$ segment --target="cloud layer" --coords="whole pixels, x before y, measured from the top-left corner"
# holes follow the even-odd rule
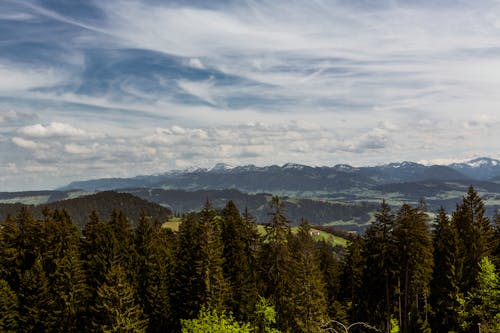
[[[220,2],[174,1],[74,1],[70,3],[36,0],[20,2],[8,0],[0,3],[0,154],[1,186],[9,190],[58,186],[75,179],[163,172],[169,169],[193,166],[209,166],[219,162],[234,164],[266,164],[296,162],[317,165],[344,163],[363,165],[400,160],[456,160],[483,155],[497,157],[500,146],[498,109],[500,105],[500,3],[487,0],[472,3],[444,1],[379,1],[373,4],[362,1],[224,1]]]

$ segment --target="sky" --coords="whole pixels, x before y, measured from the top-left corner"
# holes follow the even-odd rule
[[[483,156],[500,158],[500,0],[461,1],[457,0],[331,0],[213,1],[191,0],[160,1],[70,0],[1,0],[0,5],[0,191],[52,189],[74,180],[154,174],[193,167],[209,167],[220,162],[235,165],[255,164],[259,166],[291,162],[317,166],[345,163],[357,166],[374,165],[404,160],[440,164]]]

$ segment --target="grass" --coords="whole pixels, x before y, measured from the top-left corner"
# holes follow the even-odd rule
[[[335,236],[324,231],[320,231],[318,235],[312,238],[318,241],[325,241],[329,243],[334,246],[339,245],[344,247],[347,246],[347,240],[341,237]],[[162,224],[162,228],[168,228],[175,232],[179,230],[179,226],[182,220],[178,217],[172,217],[171,219]],[[263,236],[266,234],[266,228],[262,225],[257,225],[257,229],[260,235]],[[298,233],[298,227],[291,227],[292,233]]]

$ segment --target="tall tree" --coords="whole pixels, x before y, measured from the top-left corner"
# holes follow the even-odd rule
[[[434,248],[434,264],[436,268],[433,272],[430,288],[430,303],[432,311],[432,330],[438,332],[453,331],[458,331],[457,313],[459,308],[458,300],[459,294],[458,282],[459,284],[458,263],[458,236],[454,224],[451,223],[444,209],[441,208],[435,219],[435,227],[433,240]]]
[[[215,310],[220,312],[225,311],[230,295],[229,285],[224,276],[223,268],[224,260],[224,246],[221,236],[223,220],[217,214],[208,200],[200,214],[200,227],[202,239],[201,238],[200,256],[196,262],[197,268],[200,274],[204,284],[203,303],[208,310]]]
[[[84,306],[87,300],[87,290],[85,282],[85,277],[79,250],[79,233],[70,216],[65,210],[61,211],[56,210],[53,212],[45,211],[44,231],[45,235],[45,254],[43,263],[49,284],[48,288],[54,302],[54,314],[58,319],[57,331],[66,332],[72,332],[77,331],[82,324],[80,320],[83,316]]]
[[[271,220],[266,227],[266,236],[259,255],[260,277],[261,289],[265,297],[271,301],[276,311],[276,321],[279,328],[284,331],[293,329],[293,301],[290,292],[292,288],[291,272],[290,271],[291,259],[288,241],[291,231],[290,224],[285,215],[284,206],[280,198],[276,196],[271,199]]]
[[[257,229],[251,218],[247,213],[243,219],[233,201],[229,201],[221,212],[222,222],[222,230],[221,234],[223,245],[224,267],[224,275],[230,286],[231,295],[229,304],[234,316],[239,320],[248,321],[253,317],[256,302],[258,299],[256,268],[256,254],[259,237]]]
[[[459,318],[461,323],[461,327],[468,332],[476,330],[476,325],[480,325],[481,332],[487,333],[500,332],[500,281],[494,265],[487,257],[483,257],[479,263],[479,271],[477,276],[475,285],[465,298],[461,300],[462,308]]]
[[[391,329],[391,317],[394,308],[393,299],[395,291],[394,276],[394,243],[392,235],[395,221],[389,205],[384,200],[375,214],[375,219],[370,227],[366,229],[363,251],[363,255],[366,260],[366,264],[363,281],[362,292],[365,296],[365,304],[363,308],[366,314],[364,320],[374,325],[379,326],[384,328],[385,332],[390,333]]]
[[[365,295],[362,294],[362,287],[366,261],[362,253],[364,240],[359,234],[351,237],[347,246],[346,253],[342,261],[341,286],[341,292],[340,294],[342,302],[347,305],[347,311],[351,322],[363,321],[364,303]]]
[[[106,275],[104,283],[100,285],[97,291],[98,297],[96,308],[96,312],[102,314],[94,324],[98,331],[109,332],[146,332],[147,320],[144,315],[141,307],[136,303],[134,288],[129,282],[124,268],[117,262]]]
[[[10,287],[6,280],[0,279],[0,332],[16,332],[18,327],[19,316],[18,305],[18,298],[16,294]]]
[[[295,331],[305,332],[310,333],[322,331],[321,326],[328,322],[325,285],[320,268],[318,254],[315,243],[310,234],[311,230],[310,226],[307,221],[303,220],[299,227],[298,233],[291,238],[290,243],[292,261],[291,262],[291,268],[293,272],[292,279],[293,316]]]
[[[137,273],[137,297],[140,301],[140,304],[149,319],[149,323],[148,332],[163,332],[168,330],[173,320],[170,295],[171,289],[171,272],[173,265],[173,247],[175,240],[175,236],[170,230],[162,228],[160,224],[153,222],[150,218],[143,214],[139,220],[135,233],[135,246],[137,250],[137,261],[136,265]]]
[[[474,287],[479,269],[478,264],[483,257],[488,256],[492,253],[492,246],[495,244],[494,239],[494,230],[489,220],[485,215],[484,203],[475,189],[471,186],[468,190],[467,195],[465,196],[453,215],[453,222],[455,225],[458,233],[460,256],[460,266],[459,271],[461,274],[461,281],[460,286],[462,293],[466,294]]]
[[[407,204],[403,204],[396,218],[393,234],[396,250],[396,258],[398,258],[398,279],[400,283],[400,301],[399,301],[401,333],[414,332],[419,332],[423,330],[423,326],[427,325],[427,315],[429,310],[427,304],[429,292],[429,284],[432,274],[433,265],[432,248],[432,240],[427,221],[428,217],[421,207],[413,208]]]

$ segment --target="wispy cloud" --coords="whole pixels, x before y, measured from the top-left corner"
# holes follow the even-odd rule
[[[208,166],[216,162],[270,164],[292,161],[310,164],[374,164],[388,160],[437,160],[460,159],[477,154],[498,156],[500,146],[498,113],[500,82],[500,2],[491,0],[468,2],[351,1],[327,0],[190,2],[186,1],[79,1],[55,6],[49,1],[9,1],[0,2],[0,128],[1,170],[12,174],[8,183],[15,187],[22,172],[31,173],[34,179],[45,172],[63,180],[80,177],[157,172],[184,166]]]

